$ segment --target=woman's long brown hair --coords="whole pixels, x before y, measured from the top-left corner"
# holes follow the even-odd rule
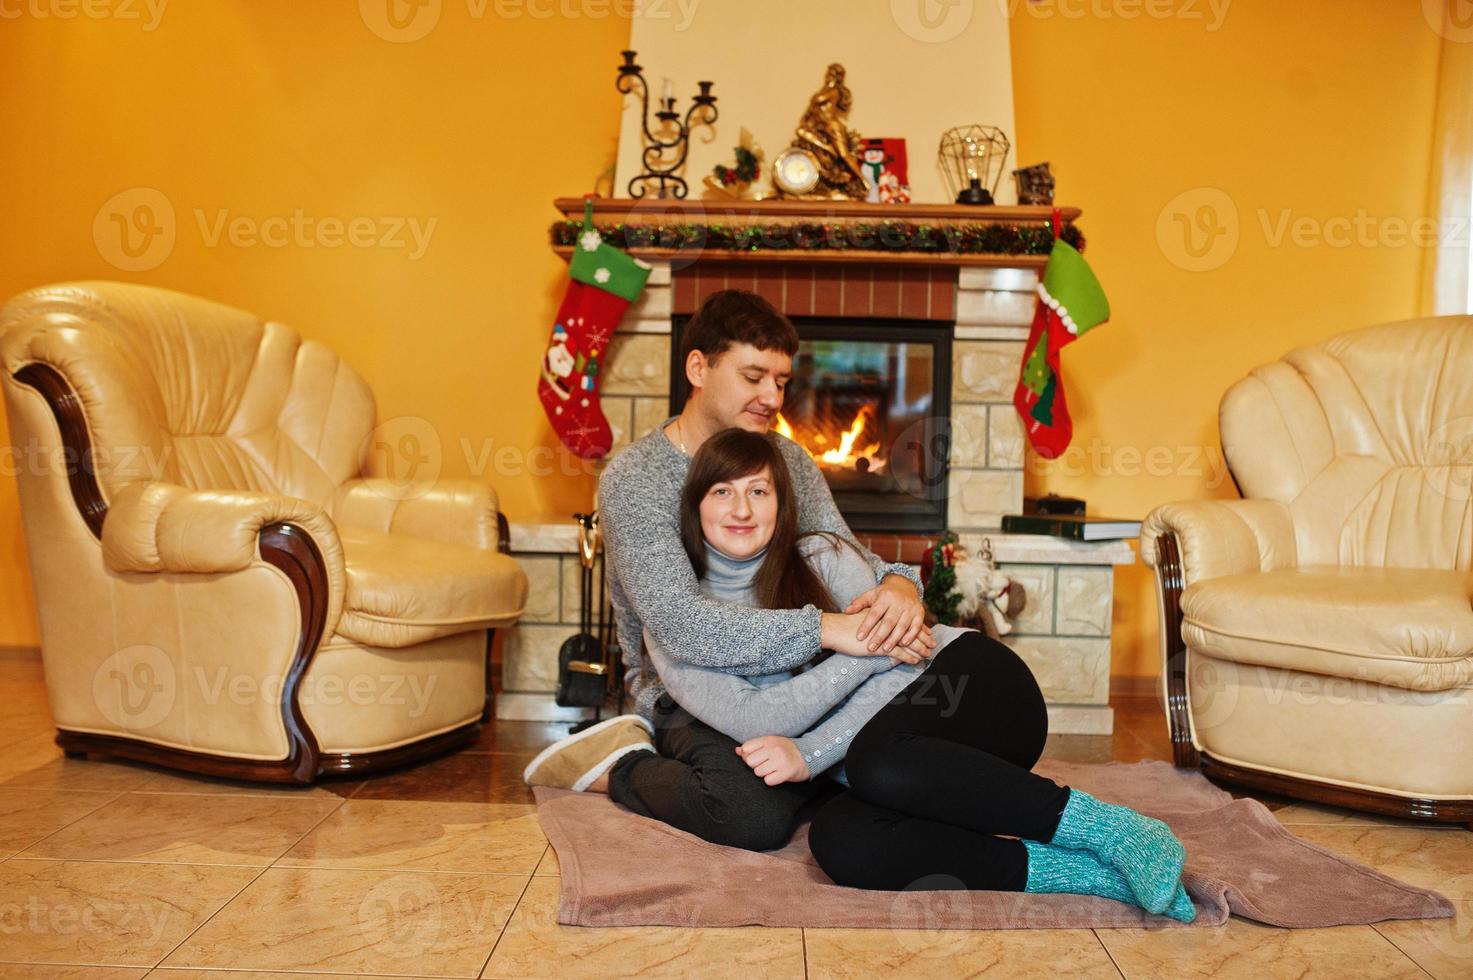
[[[771,609],[795,609],[811,604],[827,612],[841,612],[823,582],[799,551],[798,506],[793,490],[791,476],[779,448],[768,437],[739,428],[728,428],[707,439],[695,454],[683,487],[680,512],[682,541],[698,579],[707,571],[706,544],[700,524],[700,505],[709,490],[717,484],[737,480],[760,472],[765,467],[770,471],[778,505],[775,530],[752,586],[757,605]]]

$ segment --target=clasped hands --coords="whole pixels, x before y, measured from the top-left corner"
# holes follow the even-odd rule
[[[899,575],[887,575],[881,583],[853,600],[843,614],[823,613],[821,628],[821,646],[850,656],[887,656],[899,663],[917,664],[929,658],[936,644],[930,629],[925,623],[925,608],[912,582]]]

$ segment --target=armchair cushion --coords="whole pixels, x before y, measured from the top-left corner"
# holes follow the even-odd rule
[[[338,527],[346,561],[346,595],[337,633],[359,643],[385,647],[404,647],[463,631],[511,626],[522,614],[529,588],[526,577],[517,561],[496,551],[356,527]]]
[[[1203,500],[1165,504],[1152,511],[1143,524],[1140,542],[1141,555],[1148,566],[1155,567],[1157,563],[1157,541],[1163,534],[1173,533],[1178,537],[1184,580],[1187,585],[1215,577],[1293,567],[1296,562],[1296,539],[1288,508],[1279,502],[1264,500]]]
[[[102,528],[102,552],[105,565],[114,572],[135,573],[165,572],[203,574],[239,571],[260,560],[258,538],[262,526],[287,522],[303,528],[324,558],[329,592],[325,634],[330,635],[341,611],[345,585],[343,550],[334,523],[314,504],[300,499],[264,492],[225,490],[196,491],[165,482],[137,481],[122,485],[113,495]]]
[[[498,498],[492,486],[476,480],[440,480],[430,488],[409,487],[385,478],[362,478],[346,481],[336,492],[332,504],[332,516],[339,524],[493,551],[498,549]]]
[[[1183,638],[1190,648],[1220,659],[1356,679],[1418,691],[1442,691],[1473,681],[1473,572],[1424,569],[1309,566],[1217,577],[1188,586],[1182,593]]]

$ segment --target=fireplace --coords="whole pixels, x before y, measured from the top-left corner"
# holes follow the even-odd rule
[[[827,480],[840,511],[852,529],[891,532],[936,532],[946,528],[951,378],[951,324],[927,320],[792,316],[801,343],[776,429],[805,448]],[[670,412],[677,413],[685,401],[688,387],[679,358],[683,330],[690,315],[673,315]]]

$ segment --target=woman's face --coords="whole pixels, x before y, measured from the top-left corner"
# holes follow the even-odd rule
[[[700,519],[703,536],[707,542],[728,557],[740,559],[754,556],[767,546],[774,534],[778,510],[778,503],[769,467],[765,467],[757,473],[730,481],[717,483],[710,487],[700,503]]]

